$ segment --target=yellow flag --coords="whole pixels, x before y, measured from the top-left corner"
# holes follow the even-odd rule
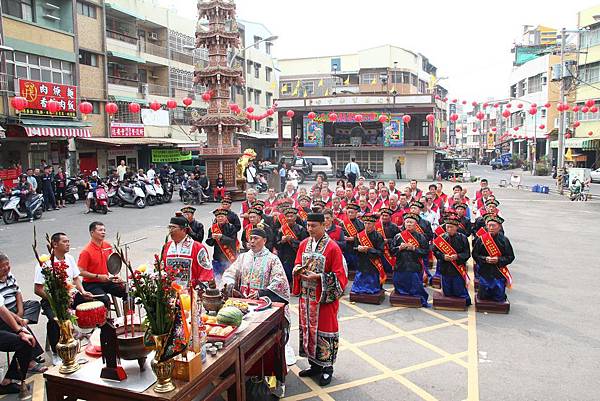
[[[376,85],[377,83],[377,79],[374,77],[370,84],[372,85]]]
[[[329,96],[329,89],[327,88],[325,92],[324,96]]]
[[[306,89],[304,89],[304,93],[303,96],[304,98],[308,97],[308,94]]]
[[[295,88],[292,94],[292,96],[298,96],[298,88]]]
[[[300,88],[301,84],[302,83],[298,80],[296,84],[296,88]]]
[[[281,89],[281,93],[287,93],[288,90],[287,85],[288,84],[283,84],[285,85],[282,85]]]
[[[432,74],[430,77],[429,86],[429,90],[433,90],[437,84],[438,81],[435,75]]]
[[[396,91],[395,85],[393,88],[392,86],[392,90],[391,88],[390,93],[392,93]]]
[[[318,87],[322,87],[324,86],[324,82],[323,78],[321,78],[318,84]]]
[[[349,83],[349,75],[348,78],[345,80],[344,80],[343,84],[345,85],[349,85],[350,81]]]
[[[272,82],[271,87],[271,89],[276,89],[277,85],[276,82]]]

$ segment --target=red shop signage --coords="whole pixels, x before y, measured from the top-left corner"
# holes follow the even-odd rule
[[[48,115],[68,117],[77,117],[77,86],[57,84],[53,83],[19,79],[19,89],[21,96],[28,100],[28,106],[20,113],[27,115]],[[47,104],[50,99],[56,100],[59,105],[59,110],[55,113],[50,113],[47,109]]]
[[[144,137],[144,124],[123,123],[119,123],[113,122],[111,125],[110,136],[114,138],[125,137]]]

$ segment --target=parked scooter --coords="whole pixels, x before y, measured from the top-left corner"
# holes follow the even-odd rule
[[[24,208],[20,208],[21,192],[20,190],[15,190],[11,192],[9,200],[4,205],[2,209],[2,217],[5,224],[11,224],[23,219],[27,219],[28,215],[27,211],[29,211],[33,219],[41,219],[43,212],[43,195],[34,193],[30,198],[26,200]]]
[[[130,205],[134,205],[142,210],[146,205],[146,196],[139,182],[129,185],[123,184],[118,188],[117,192],[118,202],[120,206]]]
[[[167,178],[160,179],[161,185],[164,192],[163,197],[163,201],[164,203],[168,203],[172,200],[174,189],[173,180],[169,177],[165,177]]]
[[[107,189],[108,203],[109,208],[118,204],[118,200],[117,193],[119,187],[119,183],[117,179],[112,179],[106,183]]]
[[[153,185],[153,184],[150,183],[146,181],[140,181],[140,183],[144,192],[146,196],[146,202],[148,206],[153,206],[157,204],[157,193]]]
[[[108,197],[106,189],[103,185],[98,185],[94,193],[94,197],[91,198],[90,203],[90,210],[104,214],[107,214],[108,210]]]
[[[156,177],[153,181],[153,186],[156,193],[156,202],[161,205],[164,201],[164,190],[158,177]]]
[[[77,200],[86,198],[87,190],[87,185],[84,178],[81,176],[75,176],[67,178],[67,185],[65,191],[65,197],[66,201],[70,204],[74,204]]]

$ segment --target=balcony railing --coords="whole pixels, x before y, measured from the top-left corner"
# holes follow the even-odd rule
[[[181,62],[186,64],[190,64],[190,65],[194,64],[194,60],[191,54],[185,54],[175,51],[171,50],[171,56],[170,58],[175,61]]]
[[[152,43],[141,41],[140,42],[140,51],[143,52],[154,55],[159,57],[168,58],[168,52],[166,47]]]
[[[122,85],[126,86],[137,87],[139,86],[139,82],[137,78],[133,77],[118,77],[108,75],[108,83],[111,84]]]
[[[109,39],[110,38],[128,43],[136,45],[138,44],[138,39],[129,35],[125,33],[113,31],[107,28],[106,31],[106,35]]]
[[[141,89],[141,93],[145,93],[146,87],[147,89],[147,94],[151,95],[164,96],[169,96],[169,91],[167,86],[160,85],[156,84],[146,83],[141,83],[140,86]]]
[[[231,147],[203,147],[199,149],[199,154],[206,156],[229,155],[235,155],[241,153],[241,145]]]

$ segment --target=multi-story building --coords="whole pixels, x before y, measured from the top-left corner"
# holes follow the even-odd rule
[[[410,178],[424,179],[433,177],[435,141],[446,128],[440,122],[446,120],[443,100],[447,91],[436,82],[437,68],[423,55],[406,49],[386,45],[360,51],[354,54],[279,60],[281,71],[278,108],[280,122],[278,128],[279,140],[277,149],[280,154],[290,154],[296,145],[304,154],[319,154],[330,156],[336,169],[342,169],[353,156],[362,169],[370,169],[386,175],[395,175],[395,161],[401,160],[403,174]],[[431,113],[437,117],[433,124],[427,122],[426,115]],[[295,113],[292,119],[285,116],[289,109]],[[402,120],[405,115],[411,116],[408,124]],[[294,138],[293,143],[283,140],[287,136]],[[310,120],[309,112],[314,112],[316,117]]]
[[[232,101],[237,103],[243,109],[250,107],[254,109],[253,114],[260,115],[266,113],[267,109],[272,108],[278,89],[279,70],[274,55],[274,42],[276,38],[267,27],[260,23],[243,20],[237,20],[241,42],[241,49],[236,56],[239,63],[243,66],[245,73],[245,88],[238,86],[232,88]],[[273,159],[273,146],[277,140],[277,127],[278,117],[276,113],[262,120],[249,121],[250,132],[238,134],[243,149],[252,147],[257,153],[257,158]]]
[[[99,56],[93,60],[100,65],[104,51],[102,36],[104,19],[102,1],[50,0],[46,1],[26,0],[1,0],[0,5],[0,34],[3,46],[0,51],[0,115],[6,138],[0,139],[0,169],[19,164],[23,167],[39,167],[41,161],[45,160],[50,164],[62,166],[73,172],[77,170],[75,139],[88,137],[102,129],[102,117],[91,116],[90,121],[83,121],[78,112],[78,105],[82,99],[105,99],[104,68],[96,70],[87,69],[91,63],[88,52],[93,52]],[[16,94],[27,98],[27,107],[19,113],[9,104]],[[47,106],[53,98],[60,105],[55,113],[50,113]],[[101,114],[99,105],[93,110]],[[87,87],[82,89],[82,81]]]
[[[578,66],[577,77],[576,102],[579,107],[579,112],[575,113],[574,119],[580,122],[580,126],[575,129],[574,136],[565,140],[565,150],[571,148],[576,155],[571,161],[581,166],[597,168],[600,162],[600,112],[592,113],[585,113],[581,111],[586,101],[591,100],[595,101],[595,107],[600,107],[600,88],[599,90],[600,80],[600,6],[595,6],[578,12],[578,26],[582,31],[579,38],[579,48],[582,53],[578,55],[577,62]]]
[[[82,140],[79,146],[80,164],[92,169],[97,168],[102,172],[118,165],[122,159],[132,168],[147,168],[150,163],[159,163],[177,159],[182,151],[186,151],[197,150],[205,137],[202,132],[190,133],[192,117],[205,114],[206,104],[199,95],[206,89],[193,85],[194,71],[196,67],[204,66],[207,60],[206,50],[194,50],[195,42],[196,20],[179,16],[175,10],[159,7],[153,1],[137,0],[111,0],[106,2],[106,22],[102,34],[105,38],[107,102],[115,102],[119,111],[106,119],[107,125],[103,135]],[[169,111],[165,106],[169,98],[177,101],[177,108]],[[148,108],[149,104],[155,101],[164,106],[156,112]],[[141,112],[130,112],[132,102],[141,105]],[[184,107],[182,100],[189,97],[194,100],[190,107]],[[156,148],[167,148],[158,153]]]

